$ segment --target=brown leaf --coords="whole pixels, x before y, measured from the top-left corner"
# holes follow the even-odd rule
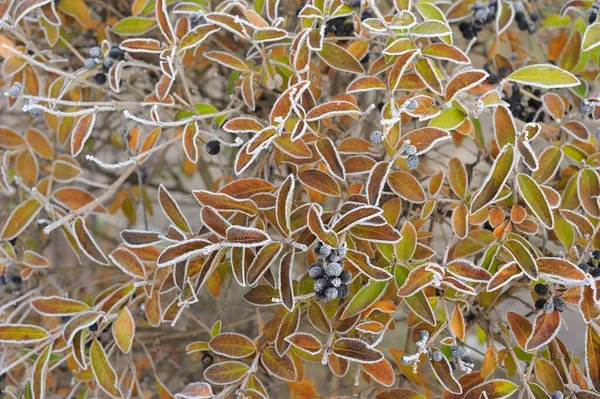
[[[213,337],[208,344],[212,351],[219,355],[235,359],[241,359],[252,355],[256,350],[254,343],[247,337],[241,334],[233,333],[222,333]]]
[[[121,398],[122,394],[117,385],[118,383],[117,375],[113,367],[110,363],[102,345],[96,340],[94,340],[90,348],[90,359],[94,376],[100,387],[103,391],[113,398]]]
[[[278,271],[278,286],[281,297],[282,303],[289,311],[293,310],[295,303],[295,299],[293,291],[293,271],[292,271],[295,252],[294,248],[285,253],[280,260]]]
[[[383,359],[383,354],[377,350],[370,347],[362,340],[353,338],[339,338],[334,343],[331,348],[334,354],[341,358],[351,361],[362,363],[377,363]]]
[[[125,273],[135,278],[142,279],[146,279],[146,271],[142,262],[140,258],[132,251],[126,248],[118,248],[109,254],[109,259],[120,269]]]
[[[70,316],[89,310],[89,306],[81,301],[57,296],[50,296],[46,297],[40,297],[34,298],[31,302],[31,306],[39,313],[46,316]]]
[[[395,382],[395,375],[393,367],[387,359],[383,359],[376,363],[368,363],[363,365],[364,371],[373,379],[379,383],[384,386],[389,387],[393,386]]]
[[[205,190],[194,190],[193,193],[198,202],[202,205],[211,207],[219,211],[234,211],[241,212],[248,215],[253,216],[257,214],[258,210],[255,203],[249,199],[237,199],[227,194],[210,192]]]
[[[588,324],[586,331],[586,336],[585,340],[586,344],[586,354],[585,361],[587,373],[595,389],[600,389],[600,334],[597,329],[593,324]]]
[[[124,307],[119,313],[112,325],[112,332],[115,342],[121,351],[126,354],[130,352],[135,334],[135,327],[136,329],[135,321],[128,307]]]
[[[491,277],[490,273],[486,270],[482,268],[477,266],[473,263],[467,260],[462,259],[460,260],[453,260],[446,264],[445,269],[452,274],[457,277],[466,281],[475,282],[487,283]]]
[[[328,174],[317,169],[309,169],[298,172],[298,179],[303,185],[324,195],[335,197],[341,197],[341,192],[338,183]]]
[[[394,193],[403,199],[415,203],[423,203],[426,199],[424,191],[417,179],[412,175],[403,171],[390,172],[387,180],[388,184]]]
[[[536,349],[550,342],[559,332],[561,319],[560,313],[556,310],[550,313],[542,312],[536,318],[532,334],[528,340],[525,347],[528,351]]]
[[[191,232],[191,228],[187,220],[183,214],[177,203],[165,187],[161,184],[158,191],[159,203],[163,212],[169,219],[174,225],[184,232],[189,233]]]
[[[506,316],[507,320],[510,326],[511,331],[515,337],[517,343],[522,349],[526,350],[526,345],[529,338],[533,329],[531,322],[526,318],[520,314],[512,311],[507,311]]]
[[[256,247],[266,245],[271,241],[270,237],[262,230],[255,228],[240,226],[230,226],[226,232],[227,243],[223,245],[230,246]]]
[[[84,219],[80,217],[78,217],[73,224],[73,228],[78,245],[86,256],[93,261],[99,264],[109,266],[110,264],[108,260],[92,236],[88,229]]]
[[[212,242],[202,239],[192,239],[187,241],[179,242],[168,247],[162,252],[157,260],[157,267],[164,267],[172,265],[188,259],[200,256],[204,254],[204,249],[214,244]]]
[[[85,144],[87,140],[91,134],[96,120],[96,113],[91,113],[80,117],[80,118],[74,128],[71,137],[71,155],[75,157],[82,151]]]
[[[219,385],[228,385],[236,383],[246,376],[249,371],[249,367],[244,363],[237,361],[225,361],[209,366],[204,372],[204,378],[212,384]]]
[[[295,366],[289,355],[285,354],[283,356],[279,356],[273,347],[268,347],[261,353],[261,363],[270,374],[279,379],[286,381],[295,381],[297,378],[297,371]]]
[[[489,75],[486,71],[482,70],[474,69],[462,71],[455,75],[448,83],[446,87],[445,98],[447,102],[452,100],[455,96],[461,92],[468,90],[478,85],[486,79]]]

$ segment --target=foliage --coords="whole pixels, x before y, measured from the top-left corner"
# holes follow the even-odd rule
[[[594,121],[600,118],[600,99],[593,97],[600,65],[600,7],[587,0],[566,2],[486,1],[341,0],[169,1],[4,0],[0,5],[0,53],[6,98],[0,131],[0,189],[4,198],[0,213],[0,387],[8,398],[66,397],[257,398],[345,396],[387,398],[600,398],[600,155]]]

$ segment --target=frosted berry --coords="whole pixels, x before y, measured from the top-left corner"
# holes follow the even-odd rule
[[[419,160],[418,156],[414,155],[409,155],[406,160],[406,164],[408,168],[409,169],[413,170],[418,168],[419,164]]]
[[[414,145],[408,145],[405,151],[407,155],[414,155],[416,154],[418,150],[417,149]]]
[[[343,269],[342,265],[338,263],[330,263],[325,266],[325,274],[329,277],[338,277],[340,276]]]
[[[93,58],[86,58],[84,62],[84,67],[87,69],[93,69],[96,65],[97,64],[95,59]]]
[[[459,357],[464,356],[465,352],[464,348],[460,346],[456,345],[453,345],[455,346],[452,346],[450,351],[452,356],[455,357]]]
[[[565,304],[563,300],[559,298],[555,298],[553,301],[554,308],[558,310],[559,312],[563,312],[565,309]]]
[[[551,399],[563,399],[564,397],[563,393],[559,391],[556,391],[551,394]]]
[[[590,275],[595,278],[598,277],[600,277],[600,268],[594,268],[590,271]]]
[[[32,117],[38,117],[42,115],[42,110],[38,108],[31,108],[29,112]]]
[[[422,331],[419,331],[419,339],[420,341],[424,341],[428,340],[430,336],[428,331],[424,330],[420,330]]]
[[[578,267],[585,273],[587,273],[589,269],[588,265],[585,263],[581,263],[577,265],[579,266]]]
[[[407,100],[406,100],[404,104],[404,106],[408,111],[412,111],[416,110],[418,106],[418,102],[415,100],[411,98]]]
[[[121,58],[122,54],[122,52],[118,45],[113,45],[110,49],[108,53],[108,56],[112,59],[117,60]]]
[[[592,257],[597,260],[600,259],[600,250],[594,250],[592,253]]]
[[[549,313],[553,312],[555,309],[554,304],[552,301],[548,301],[544,304],[543,308],[544,312]]]
[[[328,280],[325,278],[321,278],[317,280],[316,280],[313,286],[314,291],[318,293],[320,293],[324,292],[328,285]]]
[[[412,361],[410,357],[406,355],[402,355],[404,356],[401,356],[401,363],[405,365],[409,365],[412,364]]]
[[[20,96],[23,90],[23,86],[21,83],[17,82],[16,82],[9,88],[8,95],[12,98],[16,98]]]
[[[383,133],[380,131],[375,131],[371,133],[370,137],[370,141],[374,144],[379,144],[383,142],[384,138]]]
[[[215,140],[212,140],[206,143],[206,148],[207,152],[211,155],[215,155],[219,153],[220,151],[220,145],[219,141]]]
[[[548,286],[543,284],[536,284],[534,288],[535,292],[539,295],[544,296],[548,294]]]
[[[344,258],[346,256],[347,252],[347,248],[345,247],[341,247],[337,249],[338,256],[341,258]]]
[[[323,258],[327,258],[331,253],[332,252],[332,248],[328,245],[324,244],[319,248],[318,255],[321,256]]]
[[[309,271],[309,276],[313,279],[318,279],[324,276],[324,271],[323,267],[321,263],[315,263],[310,266]]]
[[[351,272],[347,270],[343,270],[340,274],[339,277],[342,283],[345,284],[349,283],[351,281],[352,277],[352,276]]]
[[[340,298],[344,298],[348,295],[349,291],[347,285],[345,284],[341,284],[338,288]]]
[[[579,106],[579,113],[583,116],[587,116],[589,115],[593,112],[594,108],[593,104],[588,100],[584,99]]]
[[[431,360],[437,362],[442,361],[443,357],[443,355],[441,351],[436,350],[432,352],[431,351],[430,358]]]
[[[90,49],[89,54],[92,58],[97,58],[101,56],[101,49],[98,47],[94,47]]]
[[[329,301],[332,300],[333,300],[339,297],[339,292],[337,288],[333,287],[328,287],[330,288],[325,289],[324,293],[325,295],[325,300]]]
[[[111,58],[105,58],[103,62],[103,67],[107,69],[108,69],[114,64],[114,60]]]

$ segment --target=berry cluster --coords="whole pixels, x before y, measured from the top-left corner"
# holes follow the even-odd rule
[[[525,8],[521,2],[515,2],[514,5],[516,10],[515,17],[517,24],[518,29],[522,31],[526,31],[530,34],[534,34],[537,30],[536,22],[540,21],[540,15],[535,11],[527,15]]]
[[[497,71],[492,70],[492,62],[486,62],[483,67],[483,68],[489,75],[486,81],[491,84],[496,84],[509,75],[509,69],[505,66],[498,68]]]
[[[92,77],[97,84],[102,85],[107,82],[107,78],[106,74],[115,61],[123,59],[123,53],[119,46],[113,44],[101,60],[102,52],[99,47],[92,47],[89,52],[90,57],[85,60],[84,65],[87,69],[94,69],[97,65],[102,64],[102,72],[97,73]]]
[[[326,22],[325,30],[325,34],[332,33],[336,36],[340,37],[353,35],[354,31],[354,26],[351,20],[349,20],[344,17],[340,17],[336,18],[332,18]]]
[[[533,287],[536,294],[542,297],[538,299],[535,303],[536,309],[543,309],[546,313],[550,313],[556,310],[562,313],[565,309],[565,304],[563,300],[559,298],[554,297],[553,295],[549,295],[549,287],[544,284],[537,284]]]
[[[477,37],[477,34],[483,30],[486,25],[494,21],[496,17],[497,7],[497,3],[495,0],[485,4],[480,1],[476,1],[471,7],[474,13],[472,21],[462,21],[459,25],[459,29],[466,40],[470,40]]]
[[[471,357],[467,356],[464,348],[458,345],[454,345],[450,348],[450,352],[453,358],[453,359],[449,361],[451,369],[455,371],[457,363],[463,371],[469,374],[474,367],[474,363]]]
[[[542,103],[534,98],[529,97],[525,105],[523,102],[524,97],[521,92],[519,85],[513,84],[510,97],[505,89],[502,94],[502,99],[508,102],[511,111],[514,117],[526,122],[526,123],[544,121],[545,113],[539,109],[542,107]],[[532,90],[531,86],[524,86],[524,90],[530,92],[535,96],[539,98],[542,94],[540,89]]]
[[[352,280],[352,275],[349,270],[344,270],[341,260],[346,254],[346,247],[341,247],[334,249],[328,245],[319,242],[315,250],[316,253],[319,257],[319,261],[311,265],[308,272],[310,277],[314,280],[314,290],[318,299],[329,301],[339,298],[345,298],[348,294],[348,289],[347,284]]]
[[[581,262],[578,266],[584,273],[588,273],[594,278],[600,277],[600,263],[599,265],[600,257],[600,250],[594,250],[591,255],[587,262]]]
[[[420,360],[421,354],[425,354],[429,352],[428,347],[428,343],[430,336],[429,332],[425,330],[421,330],[419,333],[419,340],[415,342],[419,350],[413,354],[406,354],[401,356],[400,360],[402,364],[407,365],[412,365],[415,374]],[[442,353],[435,348],[434,351],[430,353],[430,358],[434,358],[439,359],[435,361],[441,361],[443,357]]]

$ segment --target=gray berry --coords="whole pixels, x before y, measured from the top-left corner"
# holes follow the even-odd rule
[[[317,280],[316,280],[313,286],[315,292],[318,293],[323,293],[327,287],[328,285],[328,280],[325,278],[321,278]]]
[[[98,47],[94,47],[90,49],[89,54],[92,58],[96,58],[100,57],[101,53],[101,49]]]
[[[553,304],[556,309],[560,312],[563,312],[565,309],[565,304],[563,300],[559,298],[555,298],[553,301]]]
[[[342,283],[344,284],[348,284],[352,279],[352,275],[350,271],[348,270],[344,270],[340,273],[339,277]]]
[[[461,360],[465,365],[469,366],[473,366],[474,364],[472,358],[468,356],[465,356],[461,358]]]
[[[22,92],[23,88],[23,86],[20,82],[16,82],[9,88],[8,95],[12,98],[16,98],[20,96]]]
[[[84,62],[84,67],[87,69],[91,69],[95,67],[96,65],[97,64],[95,59],[93,58],[86,58]]]
[[[106,58],[103,63],[104,67],[109,68],[113,65],[114,61],[112,58]]]
[[[443,355],[441,351],[436,350],[432,352],[431,351],[430,358],[431,360],[437,362],[441,361],[443,359]]]
[[[413,145],[408,145],[405,151],[407,155],[415,155],[417,152],[417,148]]]
[[[326,265],[325,270],[325,274],[329,277],[339,277],[342,271],[343,271],[343,267],[338,263],[330,263]]]
[[[324,276],[324,270],[322,264],[317,262],[317,263],[312,264],[309,269],[309,276],[313,279],[318,279]]]
[[[338,289],[340,298],[345,298],[349,293],[349,291],[347,285],[342,283]]]
[[[551,399],[563,399],[564,397],[563,393],[560,391],[556,391],[551,394]]]
[[[430,336],[428,331],[424,330],[420,330],[422,331],[419,331],[419,339],[420,341],[424,341],[428,340]]]
[[[544,304],[543,308],[546,313],[550,313],[554,311],[555,307],[554,308],[554,304],[552,301],[548,301]]]
[[[38,117],[42,115],[42,110],[37,108],[31,108],[29,112],[32,117]]]
[[[410,111],[415,111],[418,106],[418,102],[415,100],[411,98],[407,100],[406,100],[404,104],[405,108]]]
[[[332,249],[329,245],[323,244],[319,249],[319,256],[323,257],[321,258],[327,258],[331,253]]]
[[[589,100],[585,99],[581,102],[581,103],[579,107],[579,113],[584,116],[590,115],[593,111],[594,109],[594,105]]]
[[[383,133],[380,131],[375,131],[371,133],[370,137],[370,141],[374,144],[379,144],[383,142],[384,138]]]
[[[325,295],[325,299],[328,301],[333,300],[339,297],[339,292],[337,288],[333,287],[328,287],[330,288],[325,289],[324,293]]]
[[[331,286],[338,288],[342,285],[340,278],[336,278],[338,277],[332,279],[331,278],[329,282]]]
[[[460,357],[464,355],[465,353],[465,351],[463,347],[456,345],[455,345],[451,347],[451,355],[454,357]]]
[[[402,355],[400,361],[401,359],[401,363],[405,365],[409,365],[413,363],[409,356],[407,355]]]
[[[408,168],[409,169],[413,170],[418,168],[419,164],[419,160],[418,156],[414,155],[409,155],[406,160],[406,164]]]

